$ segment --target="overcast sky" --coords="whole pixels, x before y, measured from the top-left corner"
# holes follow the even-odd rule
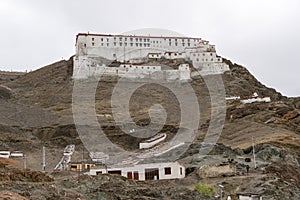
[[[142,28],[160,28],[172,30],[188,36],[200,37],[216,45],[217,53],[233,62],[246,66],[262,83],[274,88],[285,95],[292,96],[300,96],[300,0],[211,0],[207,1],[195,0],[154,0],[150,1],[142,0],[87,0],[83,1],[75,0],[53,0],[49,1],[43,0],[31,0],[27,1],[15,0],[0,0],[0,29],[1,33],[0,42],[0,70],[33,70],[61,59],[67,59],[74,54],[75,37],[78,32],[105,33],[116,34]]]

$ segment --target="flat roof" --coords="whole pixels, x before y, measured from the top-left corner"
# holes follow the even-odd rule
[[[179,37],[173,36],[152,36],[148,35],[150,36],[136,35],[126,35],[118,34],[114,35],[110,34],[102,34],[86,33],[78,33],[76,37],[76,42],[79,36],[94,36],[98,37],[96,36],[113,37],[127,37],[144,38],[160,38],[177,39],[196,39],[201,40],[201,38],[192,37],[188,37],[178,36]]]

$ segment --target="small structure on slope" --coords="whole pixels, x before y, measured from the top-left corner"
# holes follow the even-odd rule
[[[269,97],[259,97],[257,93],[255,92],[251,97],[244,99],[239,100],[242,102],[240,103],[246,104],[256,102],[271,102],[271,98]]]
[[[123,176],[129,178],[127,179],[142,180],[152,180],[171,179],[175,179],[184,178],[185,176],[185,167],[177,162],[169,162],[165,163],[157,163],[141,164],[121,166],[106,166],[106,165],[91,169],[86,174],[90,175],[111,174],[115,174]]]
[[[67,145],[64,150],[62,159],[60,161],[56,166],[54,169],[57,170],[66,170],[68,168],[68,164],[69,164],[71,160],[71,156],[72,156],[75,150],[75,145]]]
[[[139,143],[139,149],[145,149],[150,148],[161,142],[165,140],[167,135],[164,132],[163,134],[159,134],[149,139]]]

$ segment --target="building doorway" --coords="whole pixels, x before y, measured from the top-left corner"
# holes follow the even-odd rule
[[[159,180],[159,169],[157,168],[154,168],[150,169],[145,169],[145,180]]]
[[[127,172],[127,178],[130,180],[132,180],[133,176],[132,177],[132,172]]]
[[[134,180],[139,180],[139,174],[136,170],[134,173]]]

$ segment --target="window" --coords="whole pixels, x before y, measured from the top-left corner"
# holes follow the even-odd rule
[[[188,46],[190,46],[190,43],[188,43]]]
[[[130,38],[130,41],[133,41],[133,38]]]
[[[127,46],[127,43],[124,43],[125,46]]]
[[[127,38],[125,38],[125,41],[127,41]]]
[[[98,175],[102,174],[102,171],[98,171],[97,170],[96,175]]]
[[[180,167],[180,175],[184,174],[183,173],[182,167]]]
[[[109,173],[107,174],[114,174],[121,175],[121,170],[112,170],[107,172]]]
[[[130,46],[133,46],[133,43],[130,43]]]
[[[209,54],[212,56],[212,53]]]
[[[114,42],[114,46],[116,46],[116,42]]]
[[[136,38],[136,41],[138,41],[138,38]]]
[[[107,46],[109,46],[109,43],[107,43]]]
[[[94,41],[94,38],[92,38],[92,41]]]
[[[169,46],[171,46],[171,42],[170,41]]]
[[[165,175],[171,175],[171,167],[167,167],[165,168],[164,169]]]
[[[122,39],[122,37],[119,37],[120,42]]]
[[[138,47],[138,43],[136,43],[136,47]]]
[[[144,40],[145,43],[147,41],[145,37]]]
[[[103,46],[103,43],[101,43],[101,46]]]
[[[140,38],[140,42],[142,42],[142,38]]]
[[[122,45],[121,41],[120,43],[119,43],[121,47]]]
[[[101,41],[103,41],[103,38],[101,38]]]
[[[140,47],[142,47],[142,43],[140,43]]]
[[[86,44],[84,44],[84,47],[86,47]]]

